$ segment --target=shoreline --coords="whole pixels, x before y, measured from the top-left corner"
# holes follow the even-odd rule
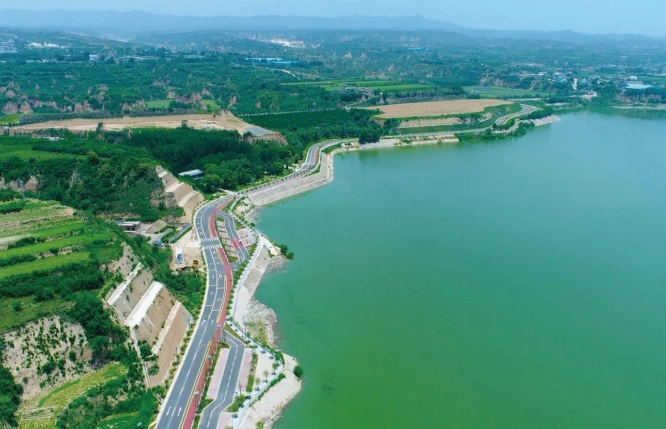
[[[320,158],[312,173],[286,182],[278,183],[273,187],[252,191],[242,197],[231,211],[232,215],[253,224],[259,220],[262,208],[283,200],[302,194],[328,184],[334,180],[334,159],[337,154],[349,152],[388,148],[443,144],[456,144],[460,142],[451,132],[433,135],[404,138],[385,138],[376,143],[361,145],[357,143],[329,143],[330,146],[341,145],[329,154],[318,148]],[[289,260],[276,253],[264,266],[257,260],[248,266],[251,272],[259,267],[260,274],[251,279],[252,274],[237,287],[236,299],[238,303],[232,310],[232,318],[243,323],[254,324],[263,324],[264,334],[269,345],[277,348],[279,322],[275,311],[253,297],[265,274],[283,270]],[[295,358],[285,354],[285,379],[279,382],[262,397],[251,405],[240,419],[238,427],[242,429],[255,429],[260,422],[263,428],[268,429],[279,419],[285,409],[301,390],[301,381],[293,375],[293,369],[297,362]],[[536,126],[547,125],[559,121],[559,117],[553,115],[534,122]],[[265,237],[257,228],[252,227],[259,235]],[[253,333],[261,334],[261,328]]]
[[[453,135],[440,135],[431,138],[422,137],[408,143],[403,139],[396,138],[380,140],[380,142],[361,146],[357,144],[335,149],[329,154],[320,151],[320,160],[315,168],[317,172],[295,179],[293,183],[278,185],[278,194],[273,194],[273,189],[261,190],[244,198],[231,210],[231,214],[249,223],[257,221],[263,208],[274,203],[310,191],[334,181],[334,157],[340,153],[387,148],[439,144],[454,144],[459,142]],[[254,337],[263,337],[270,346],[278,348],[279,333],[278,329],[279,323],[277,316],[273,309],[257,300],[254,295],[265,274],[283,271],[289,261],[278,253],[267,258],[261,249],[257,259],[248,266],[250,275],[236,286],[235,303],[230,316],[236,321],[248,325],[248,331]],[[294,368],[298,363],[294,357],[285,354],[284,378],[248,407],[240,417],[236,427],[243,429],[255,429],[259,423],[265,429],[270,429],[281,416],[283,411],[300,392],[302,383],[293,373]],[[256,202],[252,199],[253,195],[258,195]],[[226,422],[233,421],[227,417]],[[264,237],[257,229],[252,228]],[[250,200],[249,206],[245,200]]]

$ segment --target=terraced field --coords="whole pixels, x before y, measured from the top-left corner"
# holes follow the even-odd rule
[[[51,391],[44,396],[35,400],[23,404],[19,410],[19,429],[56,429],[56,417],[74,400],[84,394],[92,388],[96,386],[102,385],[112,380],[119,378],[127,373],[127,369],[124,365],[113,363],[73,381],[66,383]]]
[[[44,254],[48,252],[53,253],[52,250],[62,251],[69,248],[75,249],[88,243],[101,240],[105,242],[112,238],[111,232],[104,232],[90,235],[83,235],[67,236],[63,238],[55,238],[49,241],[40,242],[36,244],[7,250],[3,251],[0,255],[0,260],[26,254],[35,255],[40,254]]]
[[[84,264],[94,260],[102,263],[119,257],[122,251],[120,241],[113,231],[104,223],[82,215],[76,215],[72,209],[53,202],[27,200],[22,205],[17,201],[0,203],[0,212],[13,208],[12,212],[0,214],[0,311],[5,315],[0,322],[0,331],[4,331],[42,317],[59,312],[68,307],[70,298],[54,291],[41,295],[37,292],[25,289],[25,294],[14,287],[18,284],[30,285],[34,281],[25,276],[45,275],[49,276],[58,275],[62,269],[71,269],[73,264]]]
[[[0,279],[6,278],[12,276],[16,276],[31,273],[35,271],[46,271],[53,270],[68,264],[86,261],[90,259],[90,253],[86,252],[76,252],[52,257],[39,259],[33,262],[21,263],[0,269]]]
[[[4,342],[0,364],[7,370],[14,383],[23,385],[22,401],[16,414],[20,429],[55,429],[59,427],[114,428],[147,427],[157,407],[157,399],[143,386],[141,373],[130,371],[135,358],[134,351],[125,347],[127,332],[116,323],[111,312],[99,301],[110,288],[119,283],[122,275],[109,270],[109,262],[119,260],[125,247],[135,245],[117,227],[88,213],[79,212],[53,201],[21,200],[19,194],[4,189],[0,196],[0,235],[0,337]]]

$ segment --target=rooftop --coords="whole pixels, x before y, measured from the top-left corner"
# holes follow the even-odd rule
[[[205,173],[203,171],[199,169],[194,169],[196,170],[191,170],[179,173],[179,176],[196,177],[201,176]]]

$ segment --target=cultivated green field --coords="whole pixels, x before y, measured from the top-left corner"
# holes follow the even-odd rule
[[[89,252],[76,252],[71,254],[62,255],[41,259],[31,262],[17,264],[7,267],[0,268],[0,279],[12,276],[27,274],[31,273],[35,271],[52,270],[65,265],[89,260],[90,254]]]
[[[19,122],[20,115],[19,113],[15,113],[10,115],[0,116],[0,125],[11,125],[18,124]]]
[[[35,159],[36,160],[45,160],[61,158],[70,158],[74,155],[70,155],[53,152],[37,151],[32,149],[30,145],[26,145],[25,139],[21,138],[12,139],[6,138],[0,142],[0,160],[15,157],[25,160]]]
[[[483,89],[486,87],[474,86],[464,86],[465,92],[477,94],[482,98],[513,98],[534,97],[536,98],[548,96],[548,91],[537,91],[517,89],[512,88],[490,87],[486,90]]]
[[[146,101],[145,103],[148,108],[164,109],[168,108],[172,100],[166,99],[162,99],[164,100],[156,100]]]
[[[19,297],[17,298],[0,298],[0,314],[4,315],[0,319],[0,332],[4,332],[18,327],[28,322],[62,312],[72,305],[69,302],[58,298],[48,301],[36,303],[32,297]],[[21,304],[21,312],[16,312],[13,308],[17,302]]]
[[[205,99],[206,100],[202,100],[202,104],[205,105],[208,109],[213,110],[217,110],[221,109],[221,107],[215,100]]]
[[[86,225],[78,219],[72,217],[51,220],[47,219],[42,221],[20,224],[9,224],[5,223],[0,231],[0,244],[17,240],[28,234],[33,237],[38,238],[58,237],[64,235],[75,232],[82,231]]]
[[[107,241],[112,238],[112,234],[108,231],[103,233],[83,234],[57,239],[22,247],[6,250],[0,253],[0,261],[12,257],[22,255],[37,255],[52,251],[57,249],[61,251],[66,248],[71,247],[81,246],[98,240]]]
[[[328,91],[339,91],[347,87],[362,88],[377,90],[384,92],[411,91],[430,89],[434,87],[432,85],[422,84],[411,82],[404,82],[382,79],[357,79],[355,80],[341,80],[319,81],[293,82],[282,84],[286,86],[318,86]]]

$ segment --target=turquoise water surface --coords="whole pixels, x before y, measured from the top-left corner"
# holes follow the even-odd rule
[[[666,428],[666,121],[638,119],[583,113],[566,116],[558,123],[531,131],[523,138],[502,142],[387,149],[341,155],[335,159],[335,182],[310,193],[265,209],[258,227],[277,242],[287,243],[296,256],[285,272],[266,276],[257,297],[278,312],[283,349],[299,359],[305,370],[304,388],[275,428],[457,428],[461,429],[610,428]]]

